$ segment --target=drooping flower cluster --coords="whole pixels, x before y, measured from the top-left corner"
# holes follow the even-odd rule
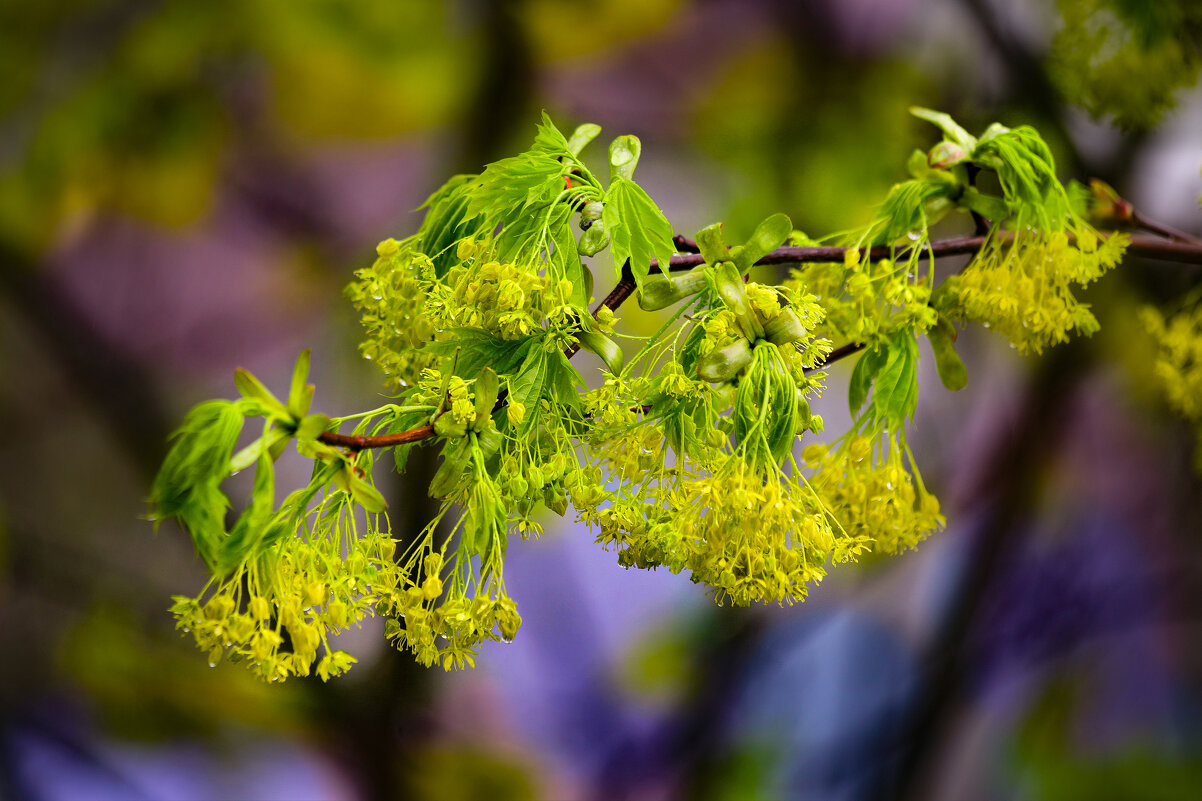
[[[833,342],[867,342],[901,328],[924,332],[936,323],[936,311],[930,306],[931,291],[930,282],[911,271],[913,266],[909,261],[888,259],[862,260],[858,250],[848,249],[844,261],[812,263],[791,270],[784,286],[795,294],[808,294],[824,314],[812,328],[819,335]]]
[[[486,331],[507,341],[528,336],[542,327],[549,298],[543,298],[548,288],[548,280],[540,274],[537,265],[506,263],[491,260],[480,264],[471,261],[458,263],[450,269],[442,282],[432,288],[431,314],[439,329],[470,328]]]
[[[242,564],[229,576],[213,579],[197,597],[175,596],[172,608],[179,629],[190,633],[213,665],[224,659],[245,663],[258,677],[271,682],[314,673],[324,680],[343,673],[357,660],[332,646],[331,638],[374,613],[375,595],[393,568],[394,539],[372,524],[360,535],[346,496],[319,505],[311,519],[333,516],[337,523],[322,534],[310,538],[304,534],[311,521],[302,521],[300,536],[287,536],[257,559]]]
[[[360,347],[363,356],[379,366],[393,389],[399,390],[416,384],[422,370],[434,366],[436,358],[417,349],[434,337],[435,327],[426,308],[426,281],[421,275],[432,270],[430,259],[417,250],[412,240],[401,242],[388,238],[377,246],[378,257],[372,265],[356,272],[357,281],[347,286],[346,294],[359,313],[366,335]]]
[[[870,540],[875,550],[891,554],[915,547],[922,540],[945,525],[938,499],[926,490],[917,471],[908,471],[903,463],[903,453],[909,457],[903,439],[882,430],[873,435],[848,436],[835,448],[817,444],[807,446],[802,453],[805,463],[815,471],[810,484],[822,498],[831,514],[843,525],[850,537]]]
[[[1202,473],[1202,302],[1195,302],[1166,317],[1159,309],[1148,307],[1141,310],[1141,320],[1157,346],[1157,357],[1153,369],[1171,408],[1194,426],[1198,442],[1195,459],[1196,468]]]
[[[685,556],[684,564],[691,572],[693,579],[709,585],[715,589],[715,600],[745,607],[753,602],[791,604],[806,599],[809,584],[825,577],[827,561],[848,561],[871,544],[868,536],[853,540],[836,533],[822,499],[796,473],[789,477],[778,471],[760,472],[733,455],[722,470],[679,491],[674,515]]]
[[[1088,336],[1098,330],[1098,322],[1087,306],[1076,299],[1072,288],[1087,286],[1121,261],[1127,241],[1123,235],[1115,234],[1100,239],[1087,225],[1081,223],[1073,238],[1063,231],[1048,233],[1031,230],[1016,232],[1013,237],[993,236],[964,272],[947,280],[946,312],[950,315],[995,328],[1022,353],[1041,353],[1044,348],[1067,341],[1072,332]]]
[[[471,577],[471,559],[448,560],[442,551],[434,549],[431,538],[423,535],[404,561],[391,567],[395,579],[388,592],[381,594],[378,610],[389,617],[385,627],[385,635],[400,648],[410,651],[418,662],[428,667],[437,664],[448,670],[474,666],[474,657],[480,645],[487,641],[512,641],[520,627],[521,619],[513,599],[506,593],[501,573],[501,556],[497,560],[489,577],[476,580]]]

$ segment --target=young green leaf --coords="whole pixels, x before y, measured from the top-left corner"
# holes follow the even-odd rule
[[[872,348],[864,352],[859,358],[853,370],[849,383],[849,409],[853,419],[866,401],[873,382],[885,363],[885,353],[882,349]]]
[[[217,562],[217,573],[226,575],[253,556],[262,540],[272,515],[274,504],[274,466],[267,454],[263,453],[258,458],[250,502],[221,546]]]
[[[252,374],[243,368],[236,368],[234,378],[235,386],[246,399],[260,404],[264,414],[282,420],[291,420],[292,416],[284,405]]]
[[[512,224],[512,220],[531,207],[544,207],[552,202],[564,188],[565,167],[558,159],[542,153],[531,152],[493,162],[471,185],[465,220],[471,221],[481,216],[486,224],[497,222]]]
[[[432,480],[428,490],[431,497],[444,497],[451,494],[460,487],[465,471],[470,463],[472,452],[471,440],[467,437],[463,439],[448,441],[442,452],[443,460]]]
[[[152,486],[149,502],[151,507],[150,517],[157,524],[173,518],[189,533],[199,553],[208,565],[215,565],[221,540],[225,537],[225,515],[230,502],[219,487],[230,472],[230,459],[243,425],[243,417],[236,403],[225,401],[208,401],[192,409],[179,429],[172,434],[172,445]]]
[[[310,349],[305,349],[299,354],[295,365],[290,388],[288,403],[288,410],[295,418],[300,418],[307,414],[313,395],[313,385],[306,385],[310,364]]]
[[[533,152],[559,158],[566,154],[573,154],[569,143],[555,125],[548,113],[544,109],[541,124],[536,126],[536,137],[530,149]]]
[[[387,509],[386,501],[376,488],[366,481],[353,474],[349,478],[349,490],[356,503],[369,513],[381,513]]]
[[[475,408],[477,420],[486,420],[491,417],[499,392],[499,384],[496,371],[487,366],[480,369],[473,386],[473,390],[475,398]]]
[[[547,352],[541,347],[531,347],[518,373],[508,380],[510,402],[517,402],[528,411],[516,428],[518,436],[524,436],[533,424],[537,416],[534,412],[538,409],[538,403],[542,396],[547,378]]]
[[[884,422],[891,430],[901,430],[906,418],[912,417],[916,407],[918,389],[917,382],[917,370],[918,350],[913,333],[902,331],[889,344],[885,363],[876,377],[874,396],[874,412],[878,420]]]
[[[758,225],[742,249],[733,260],[741,273],[746,273],[750,267],[766,255],[780,246],[787,240],[793,229],[792,223],[786,215],[778,213],[769,217]]]
[[[331,422],[329,416],[322,414],[315,414],[304,417],[297,427],[295,436],[299,440],[315,440],[329,428]]]
[[[505,340],[481,329],[458,328],[448,330],[449,339],[427,343],[422,351],[446,358],[453,357],[457,349],[460,353],[455,364],[455,374],[466,379],[475,377],[483,367],[490,367],[499,375],[511,373],[525,360],[532,345],[538,341],[533,336],[514,340]]]
[[[619,279],[623,263],[629,261],[631,272],[637,284],[641,284],[650,272],[651,261],[656,259],[662,272],[667,274],[673,249],[673,229],[663,213],[642,188],[632,181],[619,178],[613,181],[607,193],[602,218],[611,238],[611,247]]]
[[[582,347],[600,357],[604,362],[609,372],[615,375],[620,374],[624,363],[624,356],[620,347],[614,340],[599,332],[582,331],[576,335]]]
[[[967,371],[963,361],[955,349],[956,332],[954,326],[942,317],[937,324],[927,331],[935,360],[937,371],[942,383],[949,391],[958,391],[967,385]]]
[[[442,278],[457,259],[454,246],[459,240],[477,233],[482,228],[480,224],[469,224],[465,221],[471,190],[477,176],[463,174],[454,176],[428,198],[421,208],[426,208],[427,212],[416,235],[417,248],[432,260],[436,277]]]
[[[908,109],[912,115],[931,123],[943,130],[950,140],[961,146],[966,151],[970,152],[977,146],[977,139],[956,123],[950,115],[925,108],[915,106]]]
[[[615,138],[610,146],[609,155],[611,174],[611,182],[623,179],[629,181],[633,180],[633,174],[641,154],[641,142],[636,136],[626,135]]]
[[[601,126],[591,123],[586,123],[577,127],[573,133],[568,139],[567,144],[568,151],[574,156],[578,156],[580,152],[600,134],[602,130]]]

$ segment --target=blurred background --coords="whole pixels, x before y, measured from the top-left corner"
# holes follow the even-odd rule
[[[927,358],[912,445],[950,523],[914,553],[837,570],[798,608],[720,609],[683,576],[622,570],[583,528],[553,519],[542,541],[511,543],[507,583],[526,621],[516,643],[486,648],[472,672],[427,671],[387,646],[378,620],[342,638],[360,662],[345,679],[262,686],[237,664],[215,667],[173,628],[169,596],[199,592],[206,575],[185,534],[145,522],[145,497],[172,428],[197,401],[233,395],[232,370],[241,365],[280,388],[299,349],[312,347],[317,410],[342,415],[378,405],[383,382],[357,353],[358,323],[340,291],[382,238],[413,232],[416,206],[446,178],[527,146],[542,108],[565,130],[585,120],[644,140],[639,178],[684,235],[720,219],[738,234],[778,210],[815,237],[866,222],[915,147],[930,148],[938,132],[905,113],[913,103],[949,111],[975,133],[993,121],[1035,124],[1053,146],[1062,177],[1107,179],[1146,216],[1202,233],[1201,16],[1190,0],[799,0],[494,0],[206,0],[18,0],[0,4],[0,478],[0,797],[16,799],[1058,799],[1194,799],[1202,797],[1202,489],[1191,467],[1193,435],[1166,410],[1151,373],[1152,348],[1134,318],[1140,303],[1164,303],[1202,280],[1202,268],[1131,259],[1090,293],[1103,332],[1028,360],[982,329],[961,335],[971,383],[955,396],[942,389]],[[409,478],[386,476],[399,536],[423,524],[426,458]],[[839,365],[821,409],[833,433],[846,423],[846,365]]]

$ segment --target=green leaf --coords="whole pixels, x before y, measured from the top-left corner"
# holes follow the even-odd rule
[[[250,502],[221,546],[217,563],[217,572],[226,575],[255,555],[267,529],[274,505],[274,468],[271,460],[264,452],[258,459]]]
[[[786,215],[778,213],[771,216],[759,224],[745,244],[743,250],[733,259],[740,272],[745,273],[757,262],[766,255],[780,246],[787,240],[793,229],[792,223]]]
[[[545,381],[546,395],[557,403],[575,412],[580,412],[582,408],[579,389],[587,389],[580,374],[563,353],[558,351],[546,357],[546,377]]]
[[[955,348],[956,331],[953,325],[944,318],[940,318],[939,322],[927,332],[936,364],[937,371],[942,383],[949,391],[958,391],[967,385],[967,371],[964,363]]]
[[[215,565],[220,543],[225,535],[225,515],[230,502],[219,486],[230,473],[230,460],[243,425],[243,416],[237,403],[222,400],[203,403],[190,410],[181,427],[172,434],[172,445],[153,483],[149,499],[151,519],[157,524],[173,518],[189,533],[199,553],[208,565]]]
[[[484,366],[491,367],[499,376],[513,372],[525,359],[528,351],[535,339],[531,337],[514,340],[504,340],[484,330],[468,328],[449,329],[451,339],[430,342],[425,345],[422,352],[428,352],[443,358],[453,358],[456,350],[461,351],[455,365],[455,374],[466,379],[474,378]]]
[[[305,416],[297,426],[296,435],[297,440],[315,440],[328,429],[331,421],[327,415],[321,414]]]
[[[600,134],[602,130],[601,126],[591,123],[586,123],[577,127],[567,142],[567,149],[574,156],[578,156],[580,152]]]
[[[483,481],[476,484],[469,496],[464,515],[464,520],[461,534],[463,547],[467,554],[480,557],[482,571],[487,571],[492,567],[489,563],[494,556],[494,548],[500,548],[503,556],[505,545],[505,532],[508,514],[503,502],[491,481]]]
[[[455,175],[428,198],[422,207],[429,209],[416,235],[419,250],[432,260],[436,277],[442,278],[457,259],[457,255],[453,246],[461,239],[472,235],[478,231],[481,225],[468,225],[465,220],[471,189],[477,175]]]
[[[961,206],[977,213],[991,221],[998,222],[1007,218],[1010,214],[1010,210],[1005,200],[995,196],[982,193],[973,187],[966,187],[956,203]]]
[[[865,351],[859,358],[853,371],[849,383],[849,409],[853,418],[855,417],[867,399],[873,381],[885,363],[885,353],[881,350],[874,348]]]
[[[369,513],[379,513],[387,510],[387,503],[380,492],[376,488],[366,481],[352,474],[349,481],[349,490],[356,503]]]
[[[542,122],[538,125],[535,139],[530,149],[533,152],[559,158],[567,154],[574,154],[569,143],[554,124],[548,113],[544,110],[542,114]]]
[[[235,386],[242,395],[249,400],[257,402],[263,407],[263,411],[268,415],[283,420],[291,420],[292,416],[284,405],[252,374],[243,368],[236,368],[234,378]]]
[[[651,260],[657,260],[662,272],[667,274],[670,258],[674,250],[672,226],[657,206],[641,187],[631,181],[619,178],[612,182],[606,197],[602,220],[611,237],[611,247],[619,279],[622,265],[629,260],[631,272],[639,285],[649,273]]]
[[[469,437],[464,439],[449,441],[443,450],[443,461],[434,476],[429,487],[429,495],[436,498],[448,495],[455,491],[461,484],[464,472],[470,461],[472,454],[471,443]]]
[[[624,362],[624,355],[620,347],[614,340],[599,332],[582,331],[576,335],[582,347],[600,357],[604,362],[609,372],[616,376],[621,373]]]
[[[483,173],[472,183],[465,218],[469,221],[481,216],[488,222],[507,222],[532,206],[545,206],[551,203],[564,188],[565,167],[558,159],[543,153],[531,152],[500,160],[487,166]]]
[[[914,116],[936,125],[953,141],[970,153],[977,145],[977,139],[956,123],[952,117],[945,113],[915,106],[909,109],[910,113]]]
[[[641,155],[641,142],[636,136],[626,135],[615,138],[610,146],[609,151],[611,182],[619,180],[632,181],[634,171]]]
[[[278,459],[278,452],[274,452],[281,443],[285,445],[290,438],[289,432],[279,428],[273,428],[232,456],[230,462],[230,475],[235,474],[247,468],[258,461],[261,455],[266,454],[274,461]]]
[[[790,451],[796,436],[798,393],[794,381],[781,365],[777,364],[770,374],[769,414],[765,434],[770,453],[779,463]]]
[[[477,419],[486,420],[491,416],[499,394],[499,384],[496,372],[490,367],[480,368],[473,387],[475,399],[475,408]]]
[[[581,308],[587,307],[592,292],[585,274],[585,268],[580,258],[577,241],[571,225],[571,209],[565,205],[562,214],[556,215],[549,231],[554,248],[551,261],[558,267],[562,276],[571,282],[573,288],[569,303]]]
[[[906,418],[912,417],[916,407],[918,389],[917,382],[917,368],[918,352],[916,340],[912,333],[904,331],[898,333],[888,347],[886,361],[876,378],[874,396],[874,411],[877,419],[884,422],[891,430],[901,430]]]
[[[307,414],[313,395],[313,385],[309,385],[306,393],[306,379],[308,375],[310,364],[310,349],[305,349],[298,356],[293,373],[288,402],[288,409],[296,418],[300,418]]]
[[[547,378],[547,353],[540,345],[530,348],[519,372],[509,380],[509,396],[511,401],[519,403],[526,408],[526,415],[517,427],[517,433],[520,437],[529,431],[537,417],[538,403],[542,396]]]

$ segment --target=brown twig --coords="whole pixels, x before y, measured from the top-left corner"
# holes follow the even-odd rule
[[[1127,252],[1162,260],[1202,265],[1202,243],[1133,235]],[[435,435],[431,424],[405,431],[377,436],[351,436],[326,431],[318,439],[325,443],[354,450],[389,447],[421,441]],[[792,264],[842,261],[850,248],[831,246],[780,247],[765,256],[757,264]],[[986,242],[988,236],[974,235],[934,241],[923,248],[923,253],[930,258],[942,258],[976,253]],[[615,310],[635,292],[637,285],[628,266],[623,269],[621,279],[593,311],[594,317],[603,306]],[[670,257],[669,272],[690,270],[706,262],[699,254],[691,253]],[[909,251],[886,246],[859,248],[863,258],[876,259],[905,257]],[[862,343],[847,343],[833,351],[815,370],[858,352],[864,347]],[[579,349],[575,347],[565,354],[570,357]],[[659,267],[653,260],[651,267],[652,274]]]
[[[1202,246],[1202,239],[1188,233],[1150,219],[1132,209],[1131,214],[1131,221],[1139,227],[1175,241]]]

